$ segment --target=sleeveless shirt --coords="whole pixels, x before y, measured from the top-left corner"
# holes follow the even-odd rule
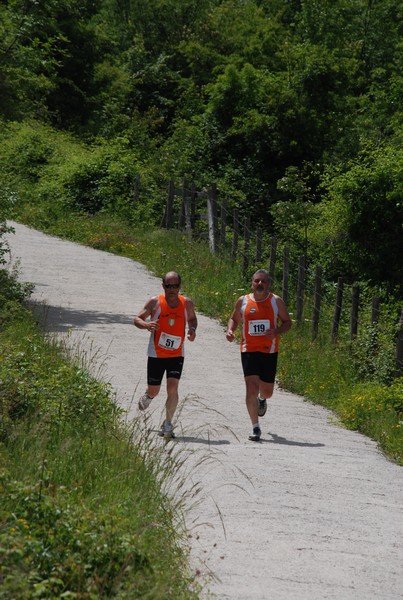
[[[184,347],[185,327],[187,320],[185,296],[178,295],[179,302],[177,307],[173,308],[168,305],[164,294],[159,294],[157,305],[150,319],[159,323],[159,329],[151,333],[148,348],[148,357],[165,358],[184,356]]]
[[[266,330],[277,327],[278,323],[278,308],[277,303],[273,294],[269,293],[268,297],[265,300],[259,301],[254,300],[251,294],[245,295],[243,299],[241,308],[242,320],[242,329],[241,352],[254,352],[273,353],[278,352],[279,335],[272,340],[269,340],[264,334]]]

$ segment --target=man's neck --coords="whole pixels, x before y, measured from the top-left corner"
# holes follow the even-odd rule
[[[266,300],[268,297],[270,293],[271,292],[267,292],[267,293],[263,295],[259,295],[257,292],[253,292],[253,298],[256,302],[260,302]]]
[[[167,304],[172,308],[176,308],[179,304],[179,298],[177,297],[171,299],[167,298],[166,299]]]

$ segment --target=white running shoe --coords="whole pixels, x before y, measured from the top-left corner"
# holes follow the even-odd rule
[[[150,404],[153,398],[149,397],[147,393],[146,393],[139,399],[138,406],[139,410],[144,410],[149,407]]]
[[[254,441],[260,441],[261,435],[261,430],[259,426],[257,426],[253,428],[253,432],[252,435],[249,436],[249,440]]]

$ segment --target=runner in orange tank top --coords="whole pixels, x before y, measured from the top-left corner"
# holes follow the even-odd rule
[[[269,291],[269,276],[266,270],[257,270],[252,277],[252,292],[238,298],[228,323],[226,337],[231,343],[235,338],[234,332],[242,322],[241,357],[246,389],[246,405],[252,425],[252,434],[248,439],[259,442],[261,435],[259,420],[266,413],[267,407],[267,399],[273,395],[279,344],[279,336],[287,332],[291,328],[292,322],[284,301],[278,296]]]
[[[150,337],[148,352],[148,356],[162,358],[170,358],[184,355],[184,347],[183,345],[185,336],[186,314],[186,300],[184,296],[178,295],[178,305],[173,307],[169,305],[164,294],[159,294],[157,302],[154,312],[150,315],[151,321],[158,321],[159,328],[154,331]]]
[[[164,293],[154,296],[147,301],[143,308],[134,318],[134,324],[137,328],[146,330],[150,332],[150,338],[148,348],[147,377],[147,390],[140,399],[138,405],[140,410],[146,409],[150,404],[152,399],[159,394],[164,373],[166,375],[167,398],[165,408],[166,415],[160,434],[166,439],[174,438],[172,422],[178,403],[178,388],[184,361],[184,345],[186,326],[188,327],[187,339],[192,342],[196,339],[197,319],[193,303],[189,298],[179,294],[181,279],[179,274],[173,271],[165,274],[162,281]]]
[[[273,353],[278,352],[278,334],[271,340],[264,333],[271,328],[277,325],[278,321],[278,307],[275,295],[270,293],[264,300],[255,299],[254,295],[250,294],[243,296],[241,307],[242,329],[241,352],[254,352]]]

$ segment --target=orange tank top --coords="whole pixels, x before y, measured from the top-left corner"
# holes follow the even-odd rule
[[[242,329],[241,352],[254,352],[273,353],[278,352],[278,343],[279,339],[278,335],[274,340],[269,340],[264,334],[267,329],[277,327],[278,321],[278,307],[274,296],[271,292],[267,298],[261,301],[254,300],[250,294],[244,296],[241,308],[242,320]]]
[[[177,307],[173,308],[168,305],[164,294],[158,295],[158,302],[155,310],[151,316],[151,320],[157,321],[159,325],[159,329],[151,334],[148,349],[148,357],[165,358],[184,356],[184,347],[185,327],[187,319],[186,312],[186,302],[184,296],[178,295],[179,302]]]

